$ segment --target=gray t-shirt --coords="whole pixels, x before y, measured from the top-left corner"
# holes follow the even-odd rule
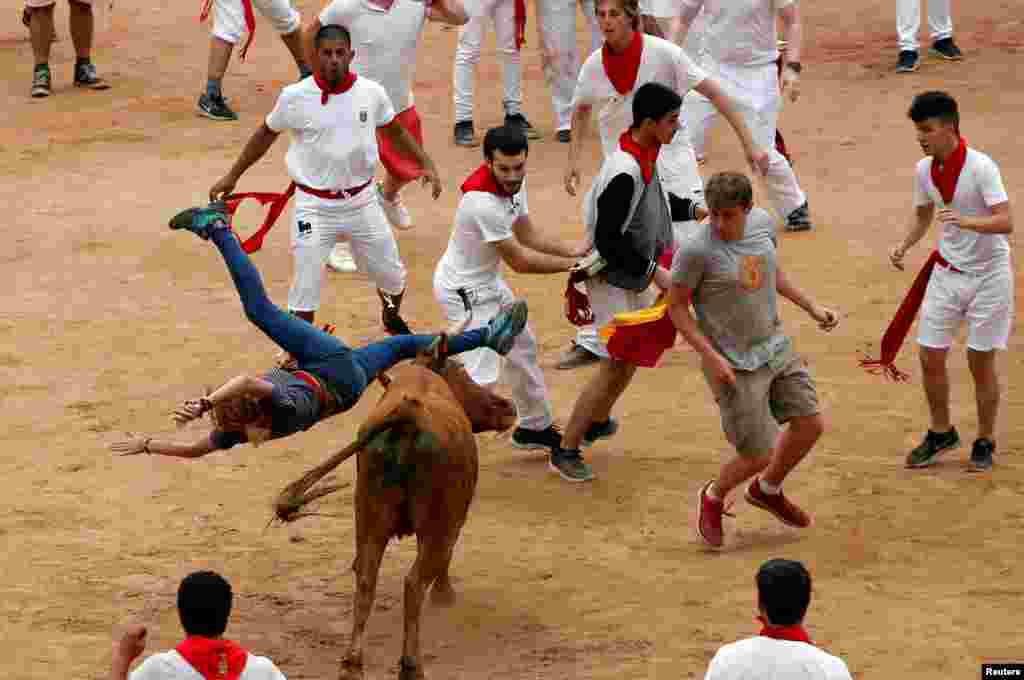
[[[776,302],[776,241],[774,221],[764,209],[754,208],[748,216],[743,237],[736,241],[722,241],[709,224],[703,224],[684,239],[674,256],[672,268],[672,280],[691,289],[699,328],[708,338],[714,348],[726,358],[736,370],[753,371],[785,355],[790,346],[789,338],[782,333]]]
[[[308,429],[318,422],[322,407],[312,387],[286,370],[274,368],[261,377],[274,385],[269,401],[271,418],[271,438],[287,436]],[[247,440],[243,432],[228,432],[215,429],[211,434],[211,444],[216,449],[228,449]]]

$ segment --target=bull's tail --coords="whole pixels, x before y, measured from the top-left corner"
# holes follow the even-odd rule
[[[311,514],[300,512],[302,508],[313,501],[346,486],[342,484],[329,484],[313,489],[316,483],[363,448],[379,434],[403,422],[416,422],[416,413],[421,405],[417,400],[403,399],[398,406],[375,422],[371,422],[362,427],[356,440],[351,443],[299,478],[285,487],[278,495],[274,503],[275,519],[285,522],[291,522]]]

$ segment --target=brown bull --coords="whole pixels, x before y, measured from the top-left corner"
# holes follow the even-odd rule
[[[354,500],[356,519],[356,555],[353,565],[357,593],[351,642],[342,662],[340,677],[347,680],[363,678],[363,635],[372,608],[379,569],[389,539],[415,533],[417,540],[417,557],[405,579],[404,639],[399,676],[401,680],[423,679],[419,645],[419,627],[422,604],[427,588],[432,585],[432,600],[439,604],[451,604],[456,596],[448,574],[451,558],[475,491],[478,472],[478,452],[473,432],[509,429],[516,421],[515,405],[473,382],[460,363],[445,359],[446,343],[444,335],[429,352],[381,377],[386,391],[360,430],[356,441],[289,486],[279,495],[275,508],[277,517],[288,522],[302,515],[297,512],[307,502],[338,489],[337,485],[311,489],[316,482],[349,457],[358,452],[356,493]]]

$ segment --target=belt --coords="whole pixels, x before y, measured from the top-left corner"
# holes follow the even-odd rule
[[[368,187],[373,182],[372,178],[363,184],[352,188],[336,190],[325,190],[317,189],[296,183],[297,188],[306,193],[321,198],[335,200],[352,198]]]
[[[311,387],[319,400],[321,405],[322,419],[339,412],[340,406],[330,390],[326,389],[316,376],[306,371],[300,370],[295,370],[290,372]]]
[[[946,270],[952,273],[974,277],[978,275],[961,270],[950,263],[943,257],[939,255],[935,263],[938,267]]]

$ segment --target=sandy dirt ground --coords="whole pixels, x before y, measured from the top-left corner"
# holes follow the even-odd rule
[[[755,632],[753,572],[763,560],[781,555],[806,561],[816,580],[808,625],[815,639],[846,659],[858,679],[971,678],[984,660],[1024,660],[1019,616],[1024,588],[1024,480],[1020,332],[1000,361],[1005,385],[996,469],[989,475],[967,475],[962,468],[976,430],[972,387],[961,345],[951,358],[954,415],[966,445],[931,471],[907,471],[901,461],[928,424],[913,342],[900,355],[912,382],[896,386],[866,375],[856,365],[859,350],[873,350],[928,247],[912,250],[905,273],[890,269],[884,253],[903,233],[910,209],[912,168],[920,155],[905,111],[914,92],[945,87],[961,99],[964,135],[999,161],[1012,201],[1020,206],[1024,146],[1013,132],[1024,109],[1024,29],[1012,0],[958,2],[955,28],[967,60],[955,65],[927,59],[917,74],[896,75],[892,1],[807,3],[804,95],[781,116],[818,227],[812,233],[782,236],[781,258],[795,280],[845,316],[839,330],[826,336],[793,306],[783,306],[784,323],[813,367],[830,429],[786,487],[817,519],[812,530],[793,531],[739,500],[722,552],[706,551],[694,537],[695,495],[728,451],[693,352],[672,351],[658,370],[643,370],[617,407],[620,435],[588,451],[599,481],[571,487],[549,473],[543,457],[514,450],[505,436],[481,436],[481,483],[452,568],[460,598],[454,609],[426,609],[423,641],[428,674],[434,678],[700,678],[718,645]],[[237,124],[216,124],[193,114],[205,68],[208,34],[191,2],[124,3],[101,19],[94,60],[115,86],[105,93],[71,88],[73,55],[62,1],[53,56],[55,95],[39,102],[28,98],[32,54],[12,0],[2,0],[0,151],[0,195],[4,211],[0,299],[0,473],[7,489],[0,513],[0,632],[3,676],[21,679],[104,677],[113,630],[125,620],[150,625],[149,652],[169,648],[180,639],[173,598],[179,579],[196,568],[214,568],[230,578],[238,595],[229,634],[276,661],[290,678],[334,678],[350,625],[353,601],[351,488],[325,502],[322,516],[285,528],[266,528],[274,493],[350,438],[380,390],[374,387],[356,409],[301,435],[256,449],[241,447],[191,462],[157,457],[115,458],[105,448],[126,431],[174,435],[168,412],[180,401],[237,373],[267,368],[275,348],[245,321],[221,260],[207,243],[165,229],[170,214],[201,201],[294,73],[286,52],[262,18],[247,64],[233,62],[224,88],[242,117]],[[442,325],[429,281],[446,242],[461,180],[480,162],[480,152],[451,146],[451,65],[456,33],[432,25],[425,36],[415,89],[430,152],[443,172],[446,193],[435,203],[421,186],[405,194],[418,226],[398,238],[410,270],[407,320],[421,330]],[[579,200],[567,198],[561,184],[567,148],[554,141],[553,115],[532,25],[524,63],[527,113],[546,136],[530,154],[531,213],[542,227],[570,239],[580,233]],[[367,644],[368,678],[393,678],[400,651],[402,583],[415,549],[409,540],[392,546],[385,560]],[[354,344],[380,337],[378,304],[370,285],[358,275],[331,275],[320,316]],[[508,276],[527,301],[548,368],[573,335],[561,312],[564,277]],[[284,301],[291,268],[286,227],[279,227],[256,258],[274,300]],[[490,36],[480,71],[477,128],[500,122],[498,67]],[[240,190],[275,190],[286,185],[283,139],[243,180]],[[558,419],[563,423],[587,371],[551,371],[545,372]],[[708,171],[743,167],[739,147],[724,123],[715,131]],[[589,144],[585,174],[597,170],[597,140]],[[307,0],[299,6],[307,20],[318,5]]]

